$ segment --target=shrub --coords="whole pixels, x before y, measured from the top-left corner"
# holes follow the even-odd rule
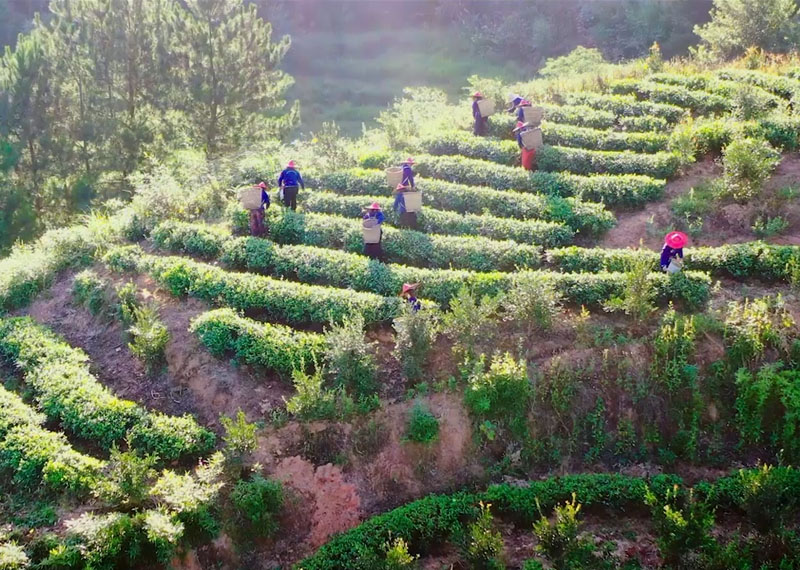
[[[544,145],[537,154],[537,163],[540,170],[547,172],[570,172],[583,175],[590,174],[614,174],[618,175],[633,174],[639,174],[662,178],[669,178],[675,175],[681,164],[681,159],[677,154],[670,152],[660,152],[652,154],[644,154],[627,151],[620,152],[612,151],[601,151]]]
[[[393,326],[396,334],[395,339],[394,356],[400,362],[403,374],[406,380],[414,382],[422,379],[429,355],[439,330],[438,317],[434,311],[423,309],[415,312],[408,303],[404,303],[399,316],[394,319]]]
[[[231,502],[235,511],[240,524],[246,525],[249,531],[256,536],[269,536],[275,533],[278,528],[277,517],[282,509],[284,502],[284,494],[282,486],[279,482],[266,479],[259,474],[255,474],[250,481],[241,480],[237,482],[231,494]]]
[[[725,149],[723,153],[724,178],[725,182],[725,195],[729,195],[738,201],[748,201],[758,196],[764,184],[780,161],[780,154],[765,141],[749,138],[733,140]]]
[[[772,107],[773,100],[762,90],[748,84],[743,84],[736,89],[732,95],[732,103],[734,114],[738,119],[747,121],[760,118],[769,113]]]
[[[485,296],[479,299],[466,287],[462,287],[450,303],[450,309],[443,317],[442,331],[453,341],[453,351],[461,361],[471,362],[477,355],[477,347],[484,344],[491,345],[497,332],[497,322],[499,315],[501,296],[493,297]]]
[[[185,523],[193,520],[193,516],[205,512],[212,506],[224,484],[222,480],[224,465],[224,459],[221,453],[217,452],[191,472],[184,474],[178,474],[171,470],[164,470],[162,474],[150,489],[150,496],[179,515],[180,520]]]
[[[717,76],[723,79],[736,81],[742,83],[748,83],[762,88],[771,93],[783,98],[791,100],[800,90],[800,82],[794,79],[760,71],[736,69],[726,69],[717,73]]]
[[[563,245],[572,239],[574,232],[563,223],[534,220],[517,220],[486,215],[462,214],[425,208],[417,217],[419,228],[424,232],[454,235],[478,235],[495,239],[512,239],[521,243],[549,246]],[[376,201],[381,204],[390,222],[397,223],[397,214],[393,212],[391,198],[355,196],[342,196],[326,193],[315,193],[304,202],[304,207],[309,211],[358,218],[365,203]]]
[[[712,114],[725,112],[731,110],[731,103],[728,98],[701,90],[692,90],[684,86],[663,84],[645,80],[622,80],[612,84],[611,89],[613,93],[621,95],[633,94],[642,99],[648,99],[656,103],[664,103],[690,109],[699,114]]]
[[[544,119],[549,123],[554,123],[605,130],[614,128],[617,119],[613,113],[596,109],[585,105],[564,105],[538,104],[544,111]],[[500,138],[514,138],[513,131],[516,120],[515,116],[503,114],[496,114],[489,118],[489,135]]]
[[[649,115],[662,118],[671,123],[676,123],[686,116],[686,110],[675,105],[638,101],[630,96],[601,94],[588,92],[578,92],[576,93],[568,93],[565,97],[565,102],[570,105],[587,105],[599,109],[609,111],[618,116],[642,116]]]
[[[11,428],[22,425],[41,426],[45,421],[45,416],[24,403],[22,399],[16,394],[6,389],[0,383],[0,442]]]
[[[130,326],[134,324],[136,312],[141,306],[137,296],[137,289],[134,283],[129,282],[116,288],[117,304],[117,313],[123,324]]]
[[[472,568],[483,570],[502,570],[506,567],[503,561],[503,542],[502,535],[494,527],[490,503],[485,504],[480,502],[480,514],[476,521],[469,525],[466,548],[466,557]]]
[[[727,355],[734,369],[743,366],[749,366],[761,360],[767,348],[775,348],[786,352],[790,337],[795,329],[795,322],[784,306],[782,297],[767,297],[751,300],[747,299],[743,302],[730,301],[725,321],[724,337],[728,348]]]
[[[81,553],[85,562],[89,567],[104,568],[112,568],[129,565],[137,558],[141,547],[141,539],[134,518],[126,514],[114,512],[100,515],[88,512],[77,517],[66,521],[67,532],[79,542]]]
[[[349,414],[352,401],[346,398],[342,390],[329,390],[324,387],[324,381],[323,370],[317,369],[312,374],[299,369],[293,372],[292,377],[296,393],[287,401],[286,406],[287,411],[303,420],[311,420],[333,419],[339,416],[343,417]]]
[[[556,570],[566,570],[574,566],[576,556],[584,546],[578,536],[580,523],[578,516],[582,506],[576,502],[576,496],[573,492],[572,500],[556,506],[554,510],[552,523],[540,510],[540,519],[534,523],[533,529],[539,541],[536,549],[545,555],[551,562]]]
[[[618,117],[617,121],[621,130],[631,132],[665,132],[669,127],[669,123],[665,118],[649,115],[641,116],[628,116]]]
[[[756,236],[761,238],[771,237],[783,233],[788,228],[789,224],[788,220],[780,216],[766,218],[759,216],[756,220],[751,228]]]
[[[225,433],[223,437],[225,444],[226,455],[230,458],[235,457],[241,458],[253,452],[258,447],[257,430],[257,424],[248,422],[243,411],[239,409],[236,414],[235,419],[220,414],[220,423],[223,428]]]
[[[131,428],[128,438],[132,446],[145,452],[153,454],[164,460],[172,460],[189,456],[193,457],[200,456],[213,449],[215,442],[215,437],[214,433],[199,425],[191,415],[175,416],[166,415],[159,412],[149,412],[146,417]]]
[[[430,411],[426,405],[418,401],[414,405],[410,411],[407,422],[405,436],[405,440],[426,444],[432,443],[438,438],[439,428],[439,420]]]
[[[446,133],[437,133],[421,139],[414,144],[415,148],[421,152],[433,155],[460,155],[470,158],[476,158],[511,166],[518,165],[520,155],[518,146],[515,142],[508,140],[495,140],[487,138],[475,137],[470,133],[461,131]]]
[[[345,319],[340,325],[332,324],[325,336],[325,358],[337,384],[358,395],[367,395],[375,390],[378,370],[374,352],[375,343],[367,342],[364,335],[364,320],[362,315],[354,315]]]
[[[653,342],[654,352],[651,367],[651,378],[666,388],[667,394],[673,395],[682,389],[688,387],[697,374],[696,368],[690,365],[689,361],[694,356],[695,346],[695,329],[693,316],[684,317],[677,314],[671,307],[663,316],[661,326]]]
[[[128,346],[132,353],[146,364],[148,370],[153,370],[165,360],[165,350],[170,338],[169,331],[160,318],[157,310],[153,307],[144,306],[133,310],[133,323],[128,331],[131,337],[131,341]]]
[[[480,358],[476,363],[467,381],[468,383],[465,393],[465,401],[468,408],[477,417],[501,422],[519,433],[524,430],[527,411],[532,393],[526,365],[523,360],[518,362],[508,353],[494,355],[487,371],[485,367],[484,358]]]
[[[667,150],[669,137],[663,133],[651,132],[624,132],[593,129],[549,122],[543,122],[542,127],[543,140],[546,145],[566,147],[575,147],[600,151],[630,151],[642,153],[654,153]]]
[[[791,467],[777,468],[767,465],[762,466],[749,470],[739,470],[739,479],[736,486],[740,489],[735,498],[736,503],[746,515],[748,520],[758,532],[765,533],[777,530],[786,522],[791,513],[797,506],[797,499],[791,491],[796,475]]]
[[[88,309],[93,315],[97,315],[105,308],[107,303],[106,296],[106,290],[108,283],[102,279],[92,270],[84,270],[76,275],[73,280],[72,294],[76,301]]]
[[[605,309],[611,311],[623,311],[627,314],[633,316],[636,321],[642,321],[655,310],[654,300],[657,295],[649,276],[652,272],[651,263],[644,258],[635,258],[631,263],[628,270],[625,274],[625,281],[621,295],[613,298],[606,304]]]
[[[386,570],[401,570],[414,568],[419,557],[411,555],[409,552],[408,543],[398,536],[394,541],[386,544],[385,567]]]
[[[684,494],[680,493],[680,488],[676,485],[667,491],[664,499],[659,499],[654,492],[648,490],[645,499],[650,508],[658,538],[657,540],[661,554],[667,564],[693,567],[694,556],[701,554],[713,545],[713,539],[710,534],[714,521],[714,516],[709,505],[703,500],[695,498],[693,488]]]
[[[0,544],[0,570],[21,570],[28,567],[29,563],[29,559],[23,548],[14,542],[4,542]]]
[[[209,350],[213,355],[220,356],[232,354],[240,361],[248,364],[261,366],[278,372],[287,377],[297,368],[316,361],[323,355],[325,343],[322,335],[297,331],[285,326],[258,322],[239,316],[231,309],[217,309],[202,314],[191,321],[190,329]]]
[[[229,238],[228,232],[222,227],[206,225],[200,226],[177,220],[171,219],[160,223],[152,233],[153,242],[160,248],[169,250],[178,253],[187,254],[207,259],[217,258],[220,254],[222,243]]]
[[[504,319],[511,322],[526,333],[529,337],[535,333],[548,331],[552,328],[553,320],[561,313],[562,295],[556,289],[553,283],[542,279],[534,273],[517,273],[513,279],[513,284],[506,295],[502,298],[501,303],[504,313]]]
[[[147,539],[154,548],[156,552],[157,559],[163,564],[167,564],[174,556],[176,550],[183,535],[185,527],[183,523],[178,520],[176,516],[162,510],[149,510],[144,513],[143,522],[143,527]]]

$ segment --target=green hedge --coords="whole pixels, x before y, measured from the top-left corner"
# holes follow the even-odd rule
[[[649,81],[656,83],[682,87],[694,91],[702,90],[727,99],[733,97],[743,84],[737,81],[715,77],[711,74],[693,75],[688,76],[678,74],[660,73],[648,76]],[[768,102],[769,107],[778,108],[785,104],[780,97],[760,87],[753,85],[758,91],[761,98]]]
[[[30,246],[16,246],[8,256],[0,261],[0,310],[10,310],[25,306],[40,292],[48,287],[60,271],[69,267],[79,268],[89,265],[97,248],[97,238],[90,229],[84,226],[76,226],[48,231]]]
[[[624,275],[620,273],[574,274],[543,271],[512,274],[497,272],[480,273],[456,270],[433,270],[381,263],[360,255],[306,246],[277,246],[267,241],[256,238],[242,238],[229,242],[225,247],[224,261],[234,267],[310,282],[373,292],[386,296],[396,295],[404,282],[420,282],[424,284],[423,296],[445,307],[462,286],[468,286],[479,295],[494,294],[512,287],[516,275],[535,275],[550,283],[570,301],[578,304],[597,305],[621,293]],[[660,298],[682,300],[693,306],[703,305],[707,297],[709,280],[704,274],[690,273],[686,279],[671,279],[662,274],[653,272],[652,278]],[[247,308],[240,305],[232,305],[239,309]]]
[[[574,231],[563,223],[529,220],[525,221],[508,218],[500,218],[488,215],[462,214],[423,207],[417,218],[419,228],[424,232],[451,235],[478,235],[499,240],[510,239],[523,243],[542,245],[550,247],[569,243],[574,236]],[[303,208],[310,212],[339,215],[361,219],[363,206],[376,201],[381,205],[389,223],[397,224],[398,216],[392,208],[393,198],[385,198],[377,196],[342,196],[331,193],[315,192],[303,202]]]
[[[744,83],[750,83],[778,96],[791,101],[797,93],[800,93],[800,81],[792,78],[754,70],[734,69],[730,69],[717,72],[718,77],[724,79]]]
[[[441,236],[409,230],[401,230],[386,226],[384,230],[382,246],[386,261],[422,267],[468,269],[478,271],[510,271],[516,268],[536,268],[540,265],[541,248],[514,242],[509,240],[501,241],[474,236]],[[356,254],[364,251],[361,221],[343,217],[317,214],[301,214],[288,221],[282,213],[270,217],[269,221],[273,239],[282,243],[301,244],[345,250]],[[247,212],[237,206],[230,211],[230,223],[236,233],[248,233]],[[288,231],[282,231],[289,225]]]
[[[675,105],[642,101],[637,101],[635,97],[630,96],[584,92],[568,93],[564,97],[566,103],[572,105],[585,105],[614,113],[617,117],[628,116],[653,116],[662,118],[669,123],[677,123],[687,115],[687,110]]]
[[[800,265],[800,246],[769,245],[760,241],[717,247],[692,247],[685,250],[685,258],[688,268],[710,272],[714,275],[738,278],[756,278],[785,281],[791,279],[791,265],[787,265],[792,260]],[[654,268],[658,267],[659,253],[644,250],[583,248],[573,247],[553,249],[546,252],[547,262],[565,271],[575,272],[624,271],[630,262],[642,256],[652,259]]]
[[[654,153],[666,150],[669,142],[669,136],[663,133],[649,132],[628,132],[592,129],[554,123],[544,122],[542,126],[543,140],[545,144],[556,146],[575,147],[584,148],[592,150],[615,151],[631,151],[643,153]]]
[[[165,221],[156,226],[150,236],[154,243],[161,248],[170,250],[179,253],[188,253],[210,259],[218,257],[221,253],[221,245],[230,237],[230,233],[225,227],[202,224],[191,224],[172,219]],[[186,233],[182,233],[185,228]]]
[[[476,137],[469,132],[461,131],[438,133],[414,142],[411,148],[416,152],[421,152],[433,155],[460,155],[471,158],[478,158],[515,167],[520,163],[520,150],[515,141]]]
[[[89,369],[87,356],[82,350],[72,347],[48,329],[27,318],[0,319],[0,355],[12,361],[22,370],[25,381],[32,389],[37,403],[49,418],[55,420],[79,437],[89,440],[106,449],[126,438],[134,428],[147,430],[148,436],[137,439],[137,448],[147,452],[161,452],[161,459],[170,460],[185,455],[200,455],[213,447],[215,436],[188,416],[178,420],[184,425],[181,433],[176,432],[173,425],[164,425],[161,414],[148,412],[130,401],[117,398],[95,378]]]
[[[416,187],[424,193],[425,204],[434,208],[462,213],[481,214],[488,212],[495,216],[561,222],[581,233],[597,234],[613,227],[616,217],[601,204],[580,200],[574,197],[564,198],[557,196],[509,191],[499,191],[489,187],[471,186],[432,179],[419,179]],[[384,171],[365,169],[346,169],[331,174],[314,177],[317,187],[328,189],[338,194],[349,195],[379,195],[388,191]]]
[[[147,273],[159,284],[176,296],[189,295],[217,305],[227,306],[242,311],[253,311],[265,314],[272,318],[295,324],[340,322],[349,314],[360,312],[367,322],[389,321],[399,314],[401,303],[400,297],[382,297],[372,294],[284,281],[257,275],[229,272],[214,266],[179,257],[164,257],[145,255],[142,251],[128,247],[111,249],[104,259],[112,268],[119,267],[118,258],[122,257],[135,260],[136,269]]]
[[[223,308],[206,312],[193,319],[189,330],[216,356],[234,355],[237,360],[244,363],[261,366],[278,372],[288,378],[294,370],[309,366],[315,362],[322,362],[325,346],[325,339],[323,335],[298,331],[285,326],[258,322],[241,316],[231,309]]]
[[[776,113],[755,121],[740,121],[733,119],[710,119],[697,121],[690,127],[697,154],[720,153],[724,147],[737,137],[743,136],[766,139],[770,144],[785,151],[792,151],[800,148],[800,118]]]
[[[664,497],[668,491],[678,486],[682,494],[689,493],[680,477],[673,475],[658,475],[648,479],[615,474],[578,474],[533,481],[525,485],[499,484],[478,493],[459,492],[451,495],[431,495],[368,519],[357,527],[335,536],[313,554],[295,565],[295,570],[336,570],[344,568],[376,568],[385,557],[385,544],[402,537],[417,552],[425,554],[463,534],[468,524],[476,519],[479,513],[478,503],[490,503],[493,511],[523,527],[528,527],[544,513],[550,513],[556,505],[570,500],[573,496],[585,508],[596,508],[622,516],[629,512],[647,510],[645,498],[648,490],[658,497]],[[691,490],[697,500],[708,501],[710,507],[733,514],[734,518],[747,517],[748,513],[743,497],[749,495],[746,487],[748,480],[737,472],[712,482],[699,482]],[[795,498],[800,490],[798,471],[788,467],[776,467],[773,476],[787,486],[782,494],[788,502],[786,506],[794,512],[799,508]]]
[[[596,109],[586,106],[537,105],[544,109],[544,120],[553,123],[598,129],[613,129],[616,124],[616,118],[613,113]],[[515,138],[512,131],[517,121],[515,114],[501,112],[489,117],[488,126],[488,134],[493,137],[512,140]]]
[[[731,111],[732,107],[731,99],[705,91],[690,89],[684,86],[663,84],[645,80],[626,79],[614,82],[610,86],[611,93],[622,95],[634,95],[641,99],[647,99],[656,103],[666,103],[689,109],[699,114],[716,114]]]
[[[663,133],[668,131],[672,127],[666,119],[649,115],[631,116],[620,117],[617,119],[619,127],[622,131],[637,132],[658,132]]]
[[[55,490],[64,489],[79,491],[90,489],[103,466],[101,461],[75,451],[62,434],[52,432],[44,429],[45,416],[35,411],[23,402],[19,396],[7,390],[0,383],[0,472],[5,472],[10,476],[13,483],[26,487],[35,487],[43,480]]]
[[[665,181],[645,176],[633,175],[604,175],[582,176],[566,173],[538,172],[529,172],[522,169],[504,166],[485,161],[458,157],[436,157],[425,155],[417,158],[419,162],[415,168],[423,176],[436,178],[456,183],[481,186],[487,186],[501,190],[515,190],[541,193],[562,196],[574,196],[584,200],[603,202],[609,205],[640,205],[648,201],[659,199],[664,191]]]
[[[652,154],[645,154],[626,151],[602,151],[544,145],[537,154],[537,163],[540,170],[550,172],[570,172],[581,175],[594,174],[614,174],[618,175],[635,174],[647,175],[658,178],[671,178],[676,174],[681,165],[681,159],[677,154],[670,152],[660,152]]]

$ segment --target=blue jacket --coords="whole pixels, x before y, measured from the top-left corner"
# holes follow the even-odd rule
[[[285,168],[281,173],[278,180],[278,185],[289,186],[301,186],[304,190],[304,184],[302,178],[300,174],[296,169],[292,168]]]
[[[382,224],[385,220],[385,216],[382,211],[378,210],[379,211],[370,210],[363,215],[363,220],[367,220],[373,218],[377,220],[378,224]]]
[[[415,189],[414,174],[412,167],[408,164],[403,164],[402,169],[403,167],[402,178],[402,184],[406,186],[410,186]]]
[[[661,252],[660,263],[662,270],[668,267],[670,263],[671,257],[677,256],[683,260],[683,248],[673,248],[666,244],[664,244]]]
[[[270,199],[269,194],[265,191],[267,190],[262,189],[261,204],[262,202],[262,209],[269,208],[271,203],[270,204]]]
[[[408,296],[407,300],[413,312],[415,312],[419,311],[421,307],[421,303],[420,302],[417,298],[413,296]]]

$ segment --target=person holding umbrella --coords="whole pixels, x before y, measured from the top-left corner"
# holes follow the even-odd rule
[[[661,251],[660,262],[661,270],[671,274],[679,272],[682,268],[683,252],[683,248],[688,242],[688,237],[683,232],[673,231],[665,235],[665,242]]]

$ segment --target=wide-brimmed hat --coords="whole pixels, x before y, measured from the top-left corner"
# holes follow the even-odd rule
[[[517,121],[515,128],[514,127],[513,132],[516,132],[521,130],[529,126],[529,123],[520,121]]]
[[[687,235],[682,232],[676,231],[668,233],[665,237],[665,243],[672,248],[679,249],[683,247],[688,243],[688,239]]]
[[[509,97],[508,102],[511,103],[518,99],[522,99],[522,97],[520,95],[513,93],[509,95]]]
[[[289,160],[286,166],[286,168],[295,168],[296,166],[296,162],[293,160]]]
[[[473,93],[472,97],[475,98],[481,98],[483,97],[481,93],[482,92],[477,91]]]
[[[258,186],[259,187],[266,190],[267,186],[263,181],[259,183]]]
[[[365,209],[370,210],[381,210],[381,205],[377,202],[373,202],[372,204],[366,207],[365,208]]]
[[[401,183],[397,185],[395,189],[397,191],[403,190],[407,188],[407,186]]]
[[[401,295],[403,295],[409,292],[411,292],[415,290],[419,287],[420,283],[404,283],[402,287]]]
[[[411,157],[409,157],[403,161],[403,164],[415,164],[415,162],[413,158]]]

